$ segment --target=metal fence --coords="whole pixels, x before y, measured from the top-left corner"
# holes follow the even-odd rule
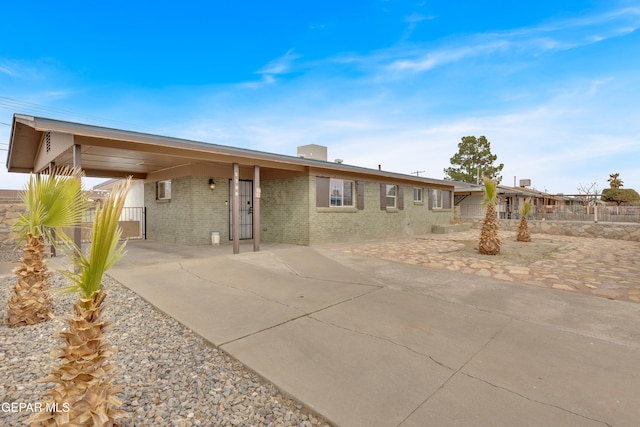
[[[528,219],[537,220],[582,221],[591,221],[606,222],[619,222],[640,223],[640,206],[607,206],[601,205],[597,207],[597,214],[595,206],[564,206],[551,205],[540,207],[532,207],[531,213],[528,215]],[[485,209],[478,204],[474,205],[460,205],[460,217],[469,219],[474,218],[482,218],[485,214]],[[520,213],[516,211],[508,212],[506,204],[498,204],[497,210],[499,219],[520,219]]]
[[[146,212],[144,207],[124,207],[119,219],[119,224],[122,231],[122,239],[146,239]],[[92,224],[95,216],[95,209],[91,209],[84,213],[83,223],[90,225]]]

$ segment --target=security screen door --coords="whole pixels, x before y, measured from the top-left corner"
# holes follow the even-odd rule
[[[240,239],[253,239],[253,181],[249,180],[239,180],[239,196],[240,204],[239,208],[240,222]],[[233,241],[233,181],[229,179],[229,219],[229,237]]]

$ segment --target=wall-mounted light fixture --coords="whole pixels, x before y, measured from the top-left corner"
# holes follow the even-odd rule
[[[210,178],[209,181],[209,188],[212,190],[214,190],[216,186],[216,185],[213,178]]]

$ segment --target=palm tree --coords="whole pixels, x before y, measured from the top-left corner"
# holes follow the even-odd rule
[[[483,176],[485,190],[485,194],[482,205],[486,208],[486,214],[482,225],[479,243],[479,251],[481,254],[496,255],[500,253],[500,240],[498,236],[498,222],[495,213],[495,207],[497,203],[497,183],[495,181]]]
[[[61,228],[80,225],[86,202],[82,193],[79,169],[63,168],[54,171],[46,177],[38,175],[32,175],[20,195],[27,210],[17,221],[14,226],[19,236],[18,243],[24,242],[21,264],[12,271],[18,276],[9,301],[5,321],[11,327],[35,324],[49,319],[52,313],[52,299],[49,292],[49,280],[50,272],[46,264],[45,247],[45,238],[54,245],[53,230],[59,239],[66,240],[70,239]]]
[[[119,243],[121,232],[118,222],[130,184],[129,179],[113,190],[96,212],[92,230],[92,241],[88,257],[81,252],[79,248],[69,245],[72,262],[76,271],[62,271],[73,282],[68,291],[78,293],[79,299],[73,306],[73,317],[67,319],[67,329],[61,332],[63,343],[57,354],[62,363],[43,381],[56,383],[55,387],[47,392],[43,400],[51,407],[63,408],[64,404],[68,405],[68,411],[35,413],[27,422],[37,426],[114,426],[116,420],[125,416],[124,412],[117,409],[122,403],[114,396],[122,391],[122,387],[112,385],[113,365],[109,359],[113,352],[112,346],[105,338],[105,332],[109,330],[111,323],[102,319],[103,303],[107,295],[102,283],[103,275],[122,255],[126,242]]]
[[[610,188],[617,189],[623,186],[623,181],[619,179],[619,173],[612,173],[614,174],[610,174],[610,179],[609,177],[608,181],[610,185]]]
[[[521,216],[520,224],[519,225],[517,237],[517,241],[526,242],[530,242],[531,240],[528,224],[526,216],[530,213],[531,207],[530,198],[525,200],[523,207],[520,212]]]

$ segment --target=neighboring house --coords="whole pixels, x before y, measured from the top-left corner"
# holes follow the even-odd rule
[[[454,203],[455,207],[459,212],[458,214],[461,219],[480,218],[484,216],[484,209],[482,208],[482,204],[484,196],[484,186],[482,185],[466,183],[467,182],[451,181],[455,184],[454,195]]]
[[[144,207],[144,181],[140,180],[133,180],[125,201],[124,208],[140,208]],[[123,181],[122,179],[111,179],[94,186],[93,189],[96,192],[110,192],[115,185]]]
[[[120,225],[122,232],[122,237],[130,239],[144,239],[146,235],[145,213],[144,200],[144,181],[139,179],[134,179],[131,183],[130,189],[125,200],[124,206],[120,218]],[[100,203],[100,199],[104,198],[117,184],[123,182],[125,179],[110,179],[93,187],[93,193],[100,195],[93,198]]]
[[[524,187],[513,187],[498,185],[498,204],[497,211],[499,219],[520,219],[519,213],[527,199],[531,199],[531,216],[537,219],[550,218],[557,218],[560,214],[571,211],[576,204],[581,205],[579,200],[559,194],[555,195]],[[484,210],[482,206],[484,195],[484,186],[459,182],[455,182],[455,207],[460,210],[460,218],[467,219],[484,217]]]
[[[499,217],[503,219],[520,219],[519,213],[527,199],[531,199],[531,214],[540,219],[544,218],[549,214],[556,214],[564,211],[569,202],[568,198],[562,195],[555,195],[540,191],[523,187],[511,187],[498,185],[498,194],[500,198],[499,213]]]
[[[218,233],[222,242],[231,240],[237,254],[240,239],[252,239],[256,251],[261,241],[310,245],[320,243],[414,236],[431,232],[432,225],[449,224],[453,218],[453,182],[420,177],[326,161],[326,147],[311,145],[300,147],[296,157],[174,138],[22,115],[14,115],[7,164],[9,172],[45,172],[55,165],[81,166],[87,176],[118,178],[129,176],[144,181],[144,205],[146,209],[146,238],[159,241],[195,245],[210,243],[212,231]]]

